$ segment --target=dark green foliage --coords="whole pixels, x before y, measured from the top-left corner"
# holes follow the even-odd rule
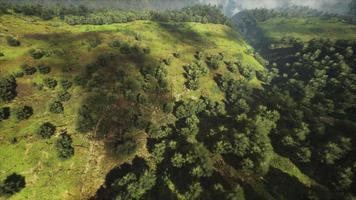
[[[184,67],[185,72],[185,76],[187,80],[186,85],[187,88],[193,90],[197,90],[199,87],[199,78],[202,76],[206,75],[208,72],[207,68],[201,63],[199,62],[195,63],[193,63]]]
[[[35,59],[40,59],[47,53],[43,50],[39,49],[31,49],[29,52],[31,56]]]
[[[9,119],[10,115],[10,108],[8,107],[4,107],[0,108],[0,122],[4,120]]]
[[[71,94],[69,92],[65,91],[60,91],[57,96],[57,99],[62,102],[65,102],[70,100],[71,98]]]
[[[0,184],[0,196],[7,198],[21,191],[26,185],[25,177],[16,173],[14,173],[10,175],[1,183]]]
[[[10,77],[0,77],[0,102],[7,102],[12,100],[17,96],[16,87],[17,89],[16,79],[12,76],[8,76]]]
[[[51,69],[49,66],[43,65],[39,65],[37,68],[40,73],[42,74],[46,74],[50,73]]]
[[[21,106],[14,110],[16,119],[20,121],[23,120],[29,119],[33,114],[33,108],[29,106]]]
[[[207,61],[206,62],[209,67],[210,68],[216,70],[220,68],[223,64],[223,55],[221,54],[217,54],[219,55],[215,55],[207,57]]]
[[[18,71],[14,73],[13,76],[17,78],[20,78],[24,76],[25,75],[23,71]]]
[[[32,75],[36,73],[37,71],[38,70],[34,67],[30,66],[27,64],[22,64],[21,67],[22,70],[25,75]]]
[[[64,108],[62,103],[58,101],[56,101],[52,102],[49,106],[49,111],[56,114],[60,114],[64,112]]]
[[[87,105],[83,105],[79,110],[77,120],[76,127],[78,131],[83,133],[92,130],[95,125],[95,122],[90,109]]]
[[[240,68],[242,64],[240,64],[242,63],[238,61],[236,62],[231,62],[227,63],[227,68],[230,72],[234,73],[239,72],[239,66]]]
[[[16,47],[16,46],[20,46],[21,43],[20,42],[18,39],[10,36],[8,36],[6,37],[7,43],[10,47],[11,46]]]
[[[71,88],[73,84],[71,81],[67,80],[61,80],[60,83],[61,87],[65,90],[67,90]]]
[[[173,58],[171,57],[167,57],[169,58],[166,58],[162,60],[165,65],[171,65],[171,64],[173,60]]]
[[[52,124],[48,122],[44,123],[39,127],[39,128],[37,132],[41,137],[45,139],[49,139],[53,134],[54,136],[55,130],[56,132],[56,127]]]
[[[144,54],[150,54],[151,53],[151,49],[148,47],[144,47],[142,50]]]
[[[0,52],[0,57],[4,57],[6,55],[2,52]]]
[[[172,113],[174,108],[174,103],[165,103],[163,106],[163,111],[166,113]]]
[[[74,155],[74,149],[72,145],[73,142],[71,137],[65,132],[63,132],[59,137],[56,143],[56,146],[59,158],[64,159],[62,160],[68,159]]]
[[[341,137],[338,141],[332,142],[331,141],[326,144],[321,150],[320,155],[321,162],[322,162],[329,165],[335,164],[337,160],[341,159],[345,154],[351,150],[351,139]]]
[[[94,37],[95,38],[91,38],[87,40],[88,43],[91,48],[94,48],[101,44],[101,42],[100,38]]]
[[[199,51],[197,51],[194,56],[197,60],[202,60],[202,59],[204,56],[203,52]]]
[[[74,80],[74,84],[80,86],[84,86],[87,82],[87,80],[85,76],[83,75],[79,75],[75,76]]]
[[[177,52],[179,51],[175,52],[174,51],[173,56],[176,58],[181,58],[182,55],[181,52]]]
[[[333,184],[339,192],[340,191],[347,191],[351,186],[353,182],[354,174],[354,173],[351,167],[346,167],[348,168],[344,168],[338,169],[338,170],[336,174],[336,180]]]
[[[122,43],[120,40],[116,39],[112,41],[111,41],[109,45],[110,47],[115,48],[120,48],[120,47]]]
[[[138,147],[137,143],[133,140],[132,139],[128,139],[128,140],[123,141],[117,144],[116,145],[115,150],[115,154],[122,156],[127,156],[131,155],[136,152],[137,147]]]
[[[57,85],[57,81],[55,79],[51,78],[47,78],[43,79],[43,84],[47,87],[51,89],[54,89]]]

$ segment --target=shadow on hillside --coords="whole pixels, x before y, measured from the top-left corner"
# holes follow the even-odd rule
[[[191,25],[184,23],[159,23],[161,29],[162,29],[171,36],[175,39],[177,40],[181,43],[198,47],[206,47],[214,45],[215,44],[210,41],[209,41],[201,35],[192,29]]]
[[[327,194],[323,194],[322,188],[312,187],[308,187],[300,182],[296,177],[293,177],[285,173],[278,169],[274,168],[270,168],[268,174],[264,176],[265,185],[271,193],[276,199],[286,199],[291,200],[308,199],[314,196],[324,197],[322,199],[328,199]]]
[[[47,65],[57,72],[55,77],[52,71],[47,77],[56,78],[59,85],[60,77],[70,80],[75,86],[80,88],[81,95],[86,97],[80,103],[78,112],[78,116],[75,120],[77,131],[84,133],[93,133],[94,139],[104,139],[107,145],[108,155],[118,156],[122,157],[121,152],[127,153],[129,156],[137,147],[135,143],[137,132],[146,130],[153,112],[160,112],[163,105],[172,99],[164,73],[164,69],[157,69],[162,66],[159,59],[152,56],[146,46],[141,46],[142,42],[131,42],[122,40],[114,47],[109,47],[110,40],[117,40],[117,35],[101,34],[110,32],[97,32],[73,34],[68,32],[48,34],[39,34],[25,35],[26,38],[36,40],[47,43],[50,49],[44,49],[51,51],[62,49],[64,52],[55,53],[46,58],[35,60],[30,64],[34,66],[41,64]],[[81,44],[78,40],[89,43],[88,40],[100,40],[105,37],[106,44],[102,41],[89,51],[84,48],[91,44]],[[63,108],[66,109],[66,103]]]
[[[137,157],[136,157],[132,160],[132,164],[125,163],[113,169],[106,175],[105,182],[97,191],[95,195],[92,197],[88,199],[92,200],[113,199],[117,196],[117,193],[121,192],[125,188],[120,188],[116,181],[119,181],[125,176],[129,173],[132,173],[139,177],[144,173],[144,171],[148,169],[148,166],[145,160],[141,158]]]

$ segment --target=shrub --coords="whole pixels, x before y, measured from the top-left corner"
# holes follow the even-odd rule
[[[163,106],[163,111],[166,113],[172,113],[174,108],[174,103],[165,103]]]
[[[37,69],[34,67],[30,66],[27,64],[22,64],[21,66],[22,70],[25,75],[32,75],[36,73]]]
[[[40,59],[45,55],[45,51],[44,51],[40,49],[31,49],[29,52],[31,56],[35,59]]]
[[[24,76],[24,72],[22,71],[18,71],[13,74],[13,76],[17,78],[20,78]]]
[[[8,107],[2,107],[4,108],[0,108],[0,122],[3,120],[5,120],[9,118],[10,116],[10,108]]]
[[[74,79],[74,84],[78,86],[85,86],[88,81],[87,78],[83,75],[77,75]]]
[[[40,64],[37,68],[40,73],[42,74],[46,74],[50,73],[51,69],[49,66],[41,65]]]
[[[116,39],[117,40],[113,40],[109,45],[110,47],[115,48],[119,48],[121,45],[122,44],[121,41]]]
[[[4,57],[6,55],[2,52],[0,52],[0,57]]]
[[[54,125],[48,122],[47,122],[43,124],[39,127],[39,128],[37,132],[41,137],[45,139],[49,139],[52,135],[54,135],[56,128]]]
[[[202,76],[207,74],[208,72],[207,68],[200,63],[194,63],[184,67],[185,72],[185,76],[187,80],[186,83],[185,82],[187,88],[193,90],[197,90],[199,87],[199,78]]]
[[[151,53],[151,49],[148,47],[144,47],[143,49],[143,53],[146,54],[150,54]]]
[[[15,111],[15,113],[16,119],[20,121],[23,120],[29,119],[33,114],[33,108],[29,106],[24,106],[17,108]]]
[[[181,58],[181,53],[179,52],[174,52],[173,55],[175,58]]]
[[[167,57],[169,58],[166,58],[162,60],[165,65],[171,65],[171,64],[173,60],[173,58],[171,57]]]
[[[9,36],[7,38],[6,36],[7,44],[10,46],[14,46],[12,47],[20,46],[20,44],[21,44],[19,40],[13,37]]]
[[[137,146],[136,142],[132,139],[129,139],[124,142],[118,143],[115,149],[115,152],[117,155],[126,156],[130,155],[136,152]]]
[[[87,40],[88,43],[91,48],[94,48],[101,44],[101,40],[99,38],[95,37],[96,38],[91,38]]]
[[[47,87],[51,89],[54,89],[57,85],[57,81],[54,79],[50,78],[46,78],[43,80],[43,84]]]
[[[67,159],[73,156],[74,154],[74,149],[72,146],[72,138],[66,133],[62,133],[57,141],[56,146],[58,153],[59,157],[62,159]]]
[[[60,85],[61,83],[61,87],[65,90],[67,90],[71,88],[73,83],[68,80],[61,80]]]
[[[227,68],[230,72],[235,73],[237,73],[239,70],[239,66],[241,66],[241,63],[239,62],[232,62],[227,64]]]
[[[62,103],[58,101],[54,101],[56,102],[51,103],[49,107],[50,112],[57,114],[60,114],[64,112],[64,108]]]
[[[71,97],[71,94],[69,92],[65,91],[62,91],[58,93],[57,98],[59,101],[64,102],[69,101]]]
[[[219,55],[216,55],[208,57],[206,62],[209,67],[215,70],[219,69],[222,66],[223,62],[222,63],[223,56],[221,54],[217,54]]]
[[[7,177],[0,186],[0,196],[9,197],[25,188],[26,183],[25,178],[24,176],[14,173],[8,176]]]
[[[0,78],[0,102],[7,102],[13,100],[17,95],[16,89],[17,87],[16,80],[13,76],[9,76],[9,77]]]

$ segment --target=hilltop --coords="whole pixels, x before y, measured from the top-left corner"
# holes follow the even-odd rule
[[[0,58],[1,69],[1,77],[22,72],[24,64],[32,67],[47,66],[51,69],[48,74],[43,74],[38,71],[31,75],[16,78],[17,86],[17,97],[10,103],[1,103],[0,107],[8,107],[12,110],[23,105],[32,106],[33,114],[30,119],[19,122],[12,114],[10,119],[0,123],[1,129],[1,143],[0,147],[1,167],[1,174],[0,179],[4,179],[9,173],[16,172],[26,176],[27,187],[12,199],[32,198],[37,199],[59,199],[66,198],[73,199],[90,195],[102,184],[108,170],[130,158],[120,156],[114,158],[106,152],[103,140],[92,139],[93,131],[83,134],[78,132],[75,127],[79,108],[83,105],[90,94],[88,90],[80,86],[74,86],[73,82],[76,76],[84,72],[87,65],[95,61],[102,55],[113,53],[118,54],[115,48],[110,47],[113,42],[118,41],[150,49],[149,55],[140,58],[122,55],[117,62],[113,63],[113,67],[119,68],[123,67],[133,71],[134,76],[140,76],[138,70],[140,66],[161,61],[167,59],[172,62],[167,68],[167,76],[168,86],[171,90],[170,96],[177,101],[187,99],[197,99],[203,94],[215,100],[221,100],[223,96],[215,82],[211,77],[216,73],[224,73],[227,68],[222,68],[215,72],[210,72],[199,80],[201,87],[198,91],[192,91],[185,88],[184,66],[193,62],[195,53],[202,52],[207,55],[223,53],[227,59],[232,59],[237,56],[241,56],[242,62],[248,64],[253,70],[263,70],[261,64],[256,61],[253,56],[246,53],[250,47],[242,40],[240,36],[229,27],[222,25],[191,23],[163,23],[148,21],[136,21],[128,23],[97,26],[93,25],[70,26],[59,20],[44,21],[36,17],[26,17],[19,15],[1,15],[0,33],[4,33],[1,37],[1,52],[5,55]],[[55,142],[59,136],[60,129],[66,129],[73,139],[74,155],[70,160],[64,161],[57,157]],[[49,107],[63,89],[60,83],[64,80],[71,81],[73,85],[68,91],[71,96],[70,100],[63,103],[64,109],[63,114],[54,114],[49,111]],[[45,122],[51,122],[57,126],[56,136],[49,140],[43,140],[36,133],[39,125]],[[17,47],[10,47],[6,41],[6,35],[16,37],[22,44]],[[46,77],[58,81],[58,85],[53,89],[46,87],[43,82]],[[44,57],[40,59],[34,59],[29,52],[32,49],[44,51]],[[152,108],[153,112],[147,117],[161,119],[162,115],[156,108]],[[137,155],[146,154],[145,146],[140,146]],[[179,58],[174,58],[173,53],[182,54]],[[115,75],[108,75],[104,80]]]

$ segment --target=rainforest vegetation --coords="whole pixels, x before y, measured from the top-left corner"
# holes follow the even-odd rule
[[[355,199],[356,183],[355,135],[356,127],[356,25],[353,17],[327,13],[303,7],[292,7],[281,10],[259,9],[241,11],[230,19],[222,13],[219,7],[207,5],[197,5],[177,10],[141,10],[95,9],[81,5],[69,6],[60,4],[48,6],[32,3],[14,3],[0,0],[0,198],[19,199],[203,199]]]

